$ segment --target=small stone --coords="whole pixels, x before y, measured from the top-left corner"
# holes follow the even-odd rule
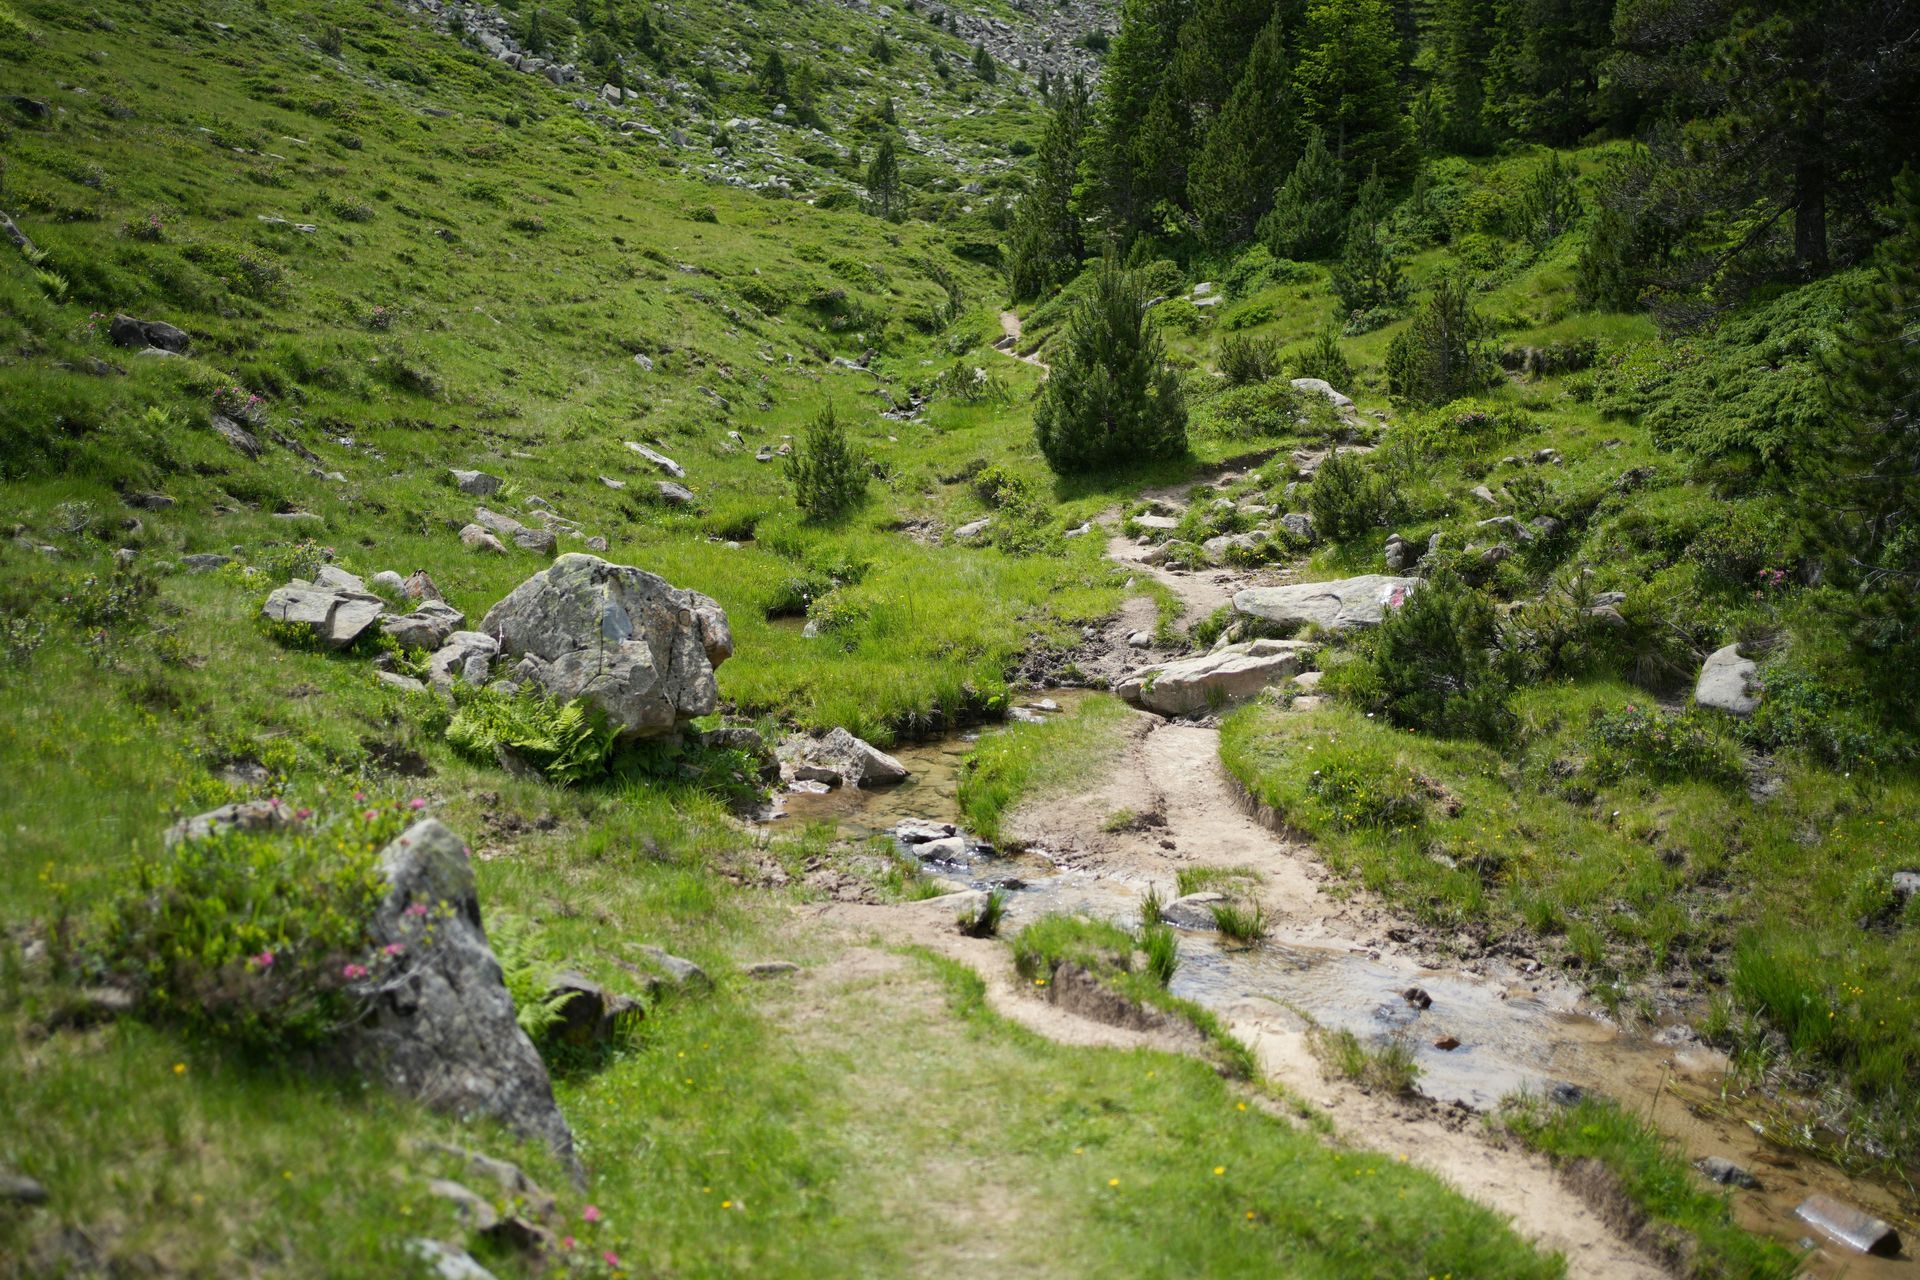
[[[799,966],[791,962],[782,960],[758,962],[748,965],[744,971],[751,977],[762,980],[794,974],[799,971]]]
[[[1130,648],[1144,650],[1152,648],[1153,640],[1152,633],[1145,631],[1136,631],[1129,636],[1127,642]]]
[[[423,692],[426,687],[421,681],[398,673],[387,671],[377,671],[376,675],[379,682],[386,687],[408,693]]]
[[[1430,1008],[1433,1002],[1431,996],[1422,987],[1412,986],[1401,992],[1401,997],[1409,1006],[1422,1010]]]
[[[396,571],[384,570],[373,575],[369,584],[376,590],[387,595],[406,596],[406,581]]]
[[[462,542],[469,550],[484,551],[504,555],[506,550],[503,544],[489,531],[476,524],[468,524],[462,528],[459,535]]]
[[[1199,892],[1178,898],[1160,908],[1160,917],[1164,922],[1188,929],[1209,930],[1217,927],[1212,907],[1228,902],[1227,896],[1216,892]]]
[[[1760,1183],[1752,1173],[1729,1159],[1719,1156],[1706,1156],[1695,1161],[1695,1167],[1709,1179],[1717,1184],[1738,1187],[1745,1189],[1759,1189]]]
[[[984,534],[992,524],[992,517],[983,517],[957,527],[954,531],[954,537],[958,540],[964,542],[975,540]]]
[[[671,481],[658,481],[653,484],[652,491],[656,500],[671,506],[682,507],[693,507],[697,501],[694,494],[687,488]]]
[[[637,442],[627,441],[626,447],[651,463],[659,469],[676,479],[684,478],[686,474],[685,468],[670,457]]]
[[[685,989],[698,990],[710,990],[713,985],[712,980],[702,967],[693,961],[674,955],[655,945],[640,945],[637,950],[665,972],[674,985]]]
[[[603,475],[599,477],[601,483],[610,490],[617,491],[624,490],[627,486],[625,481],[612,478]]]
[[[1433,1047],[1440,1050],[1450,1052],[1460,1047],[1460,1041],[1452,1035],[1444,1035],[1433,1041]]]
[[[489,496],[500,490],[505,482],[501,477],[477,470],[450,469],[450,474],[456,486],[461,492],[473,496]]]
[[[0,1203],[25,1204],[43,1204],[49,1199],[45,1186],[35,1179],[7,1168],[0,1166]]]
[[[500,1217],[491,1203],[463,1185],[446,1179],[432,1179],[426,1185],[430,1194],[451,1202],[460,1221],[469,1230],[485,1232],[497,1225]]]
[[[190,572],[197,573],[211,572],[233,562],[230,556],[214,553],[199,553],[181,556],[180,564]]]
[[[406,1241],[406,1252],[427,1266],[435,1280],[495,1280],[493,1274],[474,1260],[466,1251],[427,1238],[417,1238]]]
[[[1743,718],[1750,716],[1759,705],[1759,695],[1754,691],[1757,663],[1742,657],[1736,644],[1726,646],[1716,651],[1707,658],[1698,676],[1694,697],[1698,705]]]
[[[409,600],[442,601],[443,597],[430,575],[425,570],[417,570],[403,583],[403,592]]]

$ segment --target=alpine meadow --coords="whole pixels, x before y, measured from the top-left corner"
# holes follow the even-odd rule
[[[1920,3],[1871,0],[0,0],[0,1279],[225,1277],[438,1280],[953,1277],[1371,1280],[1920,1280]]]

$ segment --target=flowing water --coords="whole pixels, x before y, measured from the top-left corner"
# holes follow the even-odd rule
[[[1433,969],[1364,947],[1329,946],[1325,936],[1290,936],[1282,921],[1267,940],[1252,948],[1228,944],[1211,931],[1183,930],[1172,991],[1228,1018],[1303,1017],[1376,1046],[1396,1041],[1413,1052],[1420,1093],[1483,1112],[1517,1091],[1566,1095],[1570,1087],[1605,1094],[1657,1124],[1689,1157],[1724,1156],[1757,1175],[1761,1189],[1732,1193],[1737,1219],[1750,1230],[1821,1247],[1807,1260],[1807,1275],[1920,1279],[1915,1253],[1920,1230],[1912,1204],[1879,1183],[1849,1178],[1831,1165],[1767,1141],[1764,1125],[1723,1100],[1717,1085],[1725,1059],[1681,1035],[1648,1037],[1624,1032],[1587,1003],[1577,987],[1542,975],[1493,974],[1469,968]],[[894,751],[913,776],[889,789],[791,793],[781,798],[769,822],[828,821],[853,838],[885,833],[909,818],[959,824],[957,780],[978,736],[971,732]],[[1010,856],[983,850],[959,864],[928,864],[927,870],[981,887],[1009,890],[1006,933],[1051,912],[1074,912],[1134,923],[1148,882],[1057,865],[1041,850]],[[1815,1191],[1863,1208],[1900,1228],[1907,1252],[1893,1259],[1862,1256],[1821,1240],[1793,1215],[1794,1207]],[[1432,1000],[1421,1008],[1401,994],[1417,986]]]

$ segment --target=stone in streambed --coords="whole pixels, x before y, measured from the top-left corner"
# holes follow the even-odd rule
[[[1202,712],[1251,695],[1301,672],[1315,646],[1307,642],[1262,639],[1225,646],[1209,653],[1148,666],[1127,676],[1114,690],[1126,701],[1167,716]]]

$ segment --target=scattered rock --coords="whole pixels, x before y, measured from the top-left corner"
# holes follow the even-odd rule
[[[1485,484],[1474,486],[1470,491],[1471,495],[1483,503],[1490,506],[1500,506],[1500,501]]]
[[[1212,908],[1228,901],[1226,895],[1216,892],[1199,892],[1178,898],[1160,908],[1160,917],[1164,922],[1184,928],[1198,930],[1210,930],[1217,927]]]
[[[560,1021],[554,1030],[560,1040],[579,1048],[605,1044],[613,1039],[622,1019],[643,1014],[643,1006],[630,997],[607,991],[602,985],[574,971],[564,971],[553,978],[545,995],[548,1001],[564,995],[565,1001],[559,1007]]]
[[[1153,514],[1133,517],[1132,523],[1142,529],[1158,532],[1169,532],[1178,528],[1181,521],[1173,517]]]
[[[626,447],[651,463],[662,471],[678,480],[686,476],[685,468],[669,457],[637,442],[627,441]]]
[[[217,570],[233,562],[232,556],[215,553],[197,553],[180,557],[180,564],[190,572],[203,573]]]
[[[1292,537],[1309,545],[1318,541],[1313,518],[1310,513],[1295,512],[1282,515],[1277,523]]]
[[[472,686],[484,685],[490,675],[492,661],[500,652],[500,645],[491,635],[472,631],[456,631],[447,636],[445,643],[429,659],[430,681],[437,686],[450,686],[456,679]]]
[[[385,611],[386,605],[382,598],[362,590],[324,586],[296,578],[286,586],[276,589],[262,607],[262,616],[277,622],[308,627],[320,643],[337,650],[351,645],[370,629]]]
[[[661,735],[715,710],[719,699],[713,671],[733,653],[732,637],[725,613],[711,598],[675,587],[656,575],[580,553],[567,553],[523,583],[490,610],[480,625],[510,658],[521,659],[519,670],[563,702],[584,697],[604,711],[623,739]]]
[[[406,580],[393,570],[384,570],[374,574],[370,580],[371,587],[384,594],[392,596],[406,596]]]
[[[1315,625],[1332,632],[1377,625],[1391,608],[1397,608],[1421,582],[1416,578],[1368,574],[1352,578],[1327,582],[1243,589],[1233,597],[1234,612],[1277,625]]]
[[[1822,1194],[1816,1194],[1809,1197],[1795,1209],[1795,1214],[1835,1240],[1863,1253],[1894,1257],[1900,1252],[1901,1242],[1896,1230],[1886,1222]]]
[[[211,421],[213,429],[231,446],[250,460],[258,460],[263,447],[256,437],[237,423],[222,415],[214,414]]]
[[[1443,1035],[1433,1041],[1433,1047],[1442,1051],[1450,1052],[1459,1048],[1461,1042],[1455,1037],[1451,1035]]]
[[[953,824],[917,819],[910,819],[899,824],[892,830],[895,837],[905,844],[916,845],[949,838],[957,834],[956,828]]]
[[[697,502],[695,495],[686,487],[671,481],[658,481],[653,483],[652,492],[656,500],[667,505],[686,508],[695,506]]]
[[[390,671],[378,671],[375,676],[383,686],[407,693],[423,692],[427,687],[420,680]]]
[[[900,781],[907,777],[909,772],[899,761],[842,728],[836,728],[824,736],[793,735],[781,744],[780,753],[783,763],[796,779],[826,782],[830,786],[844,784],[856,787],[871,787]]]
[[[411,613],[385,617],[382,622],[383,629],[405,648],[433,651],[442,647],[450,635],[466,623],[465,614],[441,601],[422,601]]]
[[[167,509],[175,505],[175,499],[163,493],[155,492],[137,492],[126,496],[123,500],[128,506],[142,510],[154,511]]]
[[[1751,1172],[1729,1159],[1719,1156],[1707,1156],[1694,1161],[1695,1167],[1710,1180],[1718,1184],[1748,1189],[1759,1189],[1760,1183]]]
[[[1135,649],[1144,650],[1153,648],[1153,634],[1143,630],[1134,632],[1127,639],[1128,646]]]
[[[1300,641],[1261,639],[1224,646],[1206,654],[1153,665],[1131,673],[1115,687],[1115,692],[1128,702],[1168,716],[1187,715],[1212,709],[1255,694],[1302,671],[1315,645]]]
[[[657,945],[643,944],[635,949],[665,973],[672,985],[686,990],[699,991],[711,990],[713,985],[711,978],[701,966],[694,962],[672,954]]]
[[[409,828],[382,851],[378,867],[390,887],[370,926],[375,947],[397,948],[398,968],[368,981],[366,1015],[343,1032],[339,1050],[348,1063],[398,1092],[459,1116],[495,1118],[520,1135],[545,1141],[556,1153],[572,1161],[572,1136],[554,1101],[546,1066],[515,1018],[515,1007],[482,925],[478,897],[468,853],[461,839],[436,819],[427,819]],[[451,909],[429,925],[408,911],[416,904]]]
[[[117,346],[139,350],[155,349],[173,354],[184,354],[190,348],[191,338],[186,332],[169,323],[158,321],[146,321],[122,314],[114,317],[109,326],[109,337]]]
[[[409,600],[442,601],[443,597],[431,577],[423,570],[416,570],[403,584],[403,593]]]
[[[1751,715],[1760,702],[1753,682],[1757,672],[1757,663],[1740,655],[1738,645],[1734,644],[1718,649],[1706,659],[1699,674],[1694,695],[1696,704],[1743,718]]]
[[[43,1204],[49,1199],[45,1186],[35,1179],[0,1165],[0,1204]]]
[[[992,517],[983,517],[957,527],[954,531],[954,536],[958,541],[966,542],[978,539],[988,530],[992,523]]]
[[[757,979],[767,979],[795,974],[799,971],[799,966],[791,962],[782,960],[756,962],[749,965],[744,970],[747,975]]]
[[[431,1179],[427,1184],[428,1193],[452,1203],[460,1221],[468,1230],[485,1233],[498,1226],[499,1216],[491,1202],[459,1183],[444,1179]]]
[[[367,589],[363,579],[335,565],[328,564],[321,566],[315,574],[313,581],[314,585],[334,590],[365,594]]]
[[[1245,533],[1219,535],[1202,542],[1202,550],[1216,560],[1226,557],[1230,552],[1237,550],[1251,551],[1268,542],[1271,535],[1264,529],[1256,529]]]
[[[493,534],[478,524],[468,524],[462,528],[459,535],[462,542],[469,550],[485,551],[505,555],[505,547]]]
[[[165,834],[164,843],[170,847],[183,841],[197,840],[234,831],[259,832],[283,829],[298,825],[298,820],[291,809],[277,799],[245,801],[227,805],[175,823]]]
[[[1392,573],[1399,573],[1413,566],[1421,557],[1420,549],[1404,540],[1401,535],[1396,533],[1389,536],[1386,542],[1384,556],[1387,569]]]
[[[1422,1010],[1430,1008],[1433,1002],[1431,996],[1422,987],[1412,986],[1401,992],[1401,997],[1409,1006]]]
[[[523,549],[542,554],[551,554],[557,548],[557,537],[547,529],[532,529],[509,517],[482,507],[476,508],[475,522],[499,537],[510,540]]]
[[[599,477],[601,483],[609,489],[617,492],[623,490],[627,487],[625,481],[612,478],[603,475]]]
[[[493,1274],[473,1259],[466,1251],[432,1239],[416,1238],[406,1242],[405,1251],[426,1266],[436,1280],[495,1280]]]
[[[1588,1091],[1575,1084],[1563,1081],[1552,1084],[1548,1091],[1548,1099],[1558,1105],[1569,1107],[1576,1105],[1586,1098]]]
[[[1317,691],[1324,677],[1324,671],[1303,671],[1293,677],[1293,683],[1300,692],[1310,694]]]
[[[463,493],[473,496],[489,496],[499,491],[504,483],[502,478],[482,471],[474,470],[450,469],[450,475],[458,489]]]
[[[1296,378],[1291,380],[1291,385],[1295,390],[1322,396],[1337,410],[1344,414],[1350,413],[1354,408],[1354,403],[1349,397],[1335,389],[1325,380],[1313,378]]]

